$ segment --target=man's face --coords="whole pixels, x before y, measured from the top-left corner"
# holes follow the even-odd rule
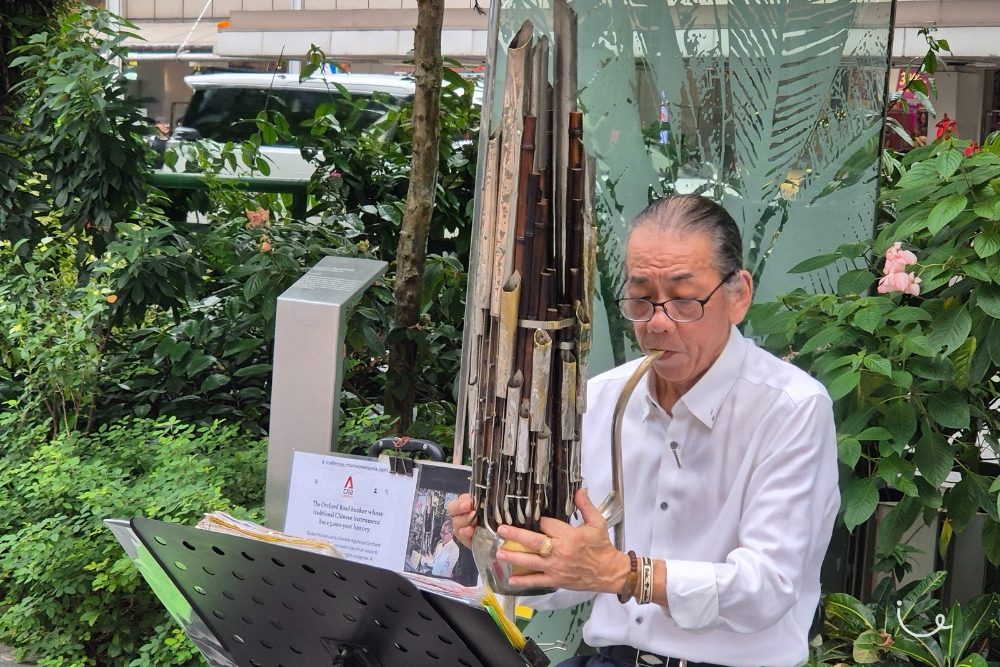
[[[452,539],[453,533],[451,527],[443,524],[440,530],[440,534],[443,543],[447,543]]]
[[[675,392],[686,392],[711,366],[721,353],[729,338],[731,325],[742,321],[749,307],[752,291],[749,273],[742,271],[739,278],[743,281],[740,291],[731,294],[725,286],[716,291],[704,306],[704,316],[695,322],[677,323],[668,318],[661,307],[657,307],[650,322],[633,322],[637,339],[643,352],[659,349],[666,351],[654,365],[658,387],[668,386]],[[625,296],[660,302],[676,298],[706,298],[719,283],[722,278],[715,266],[712,240],[707,234],[661,230],[651,224],[635,229],[628,243],[626,264],[627,280]]]

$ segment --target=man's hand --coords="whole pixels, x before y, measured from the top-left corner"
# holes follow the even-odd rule
[[[585,522],[576,528],[558,519],[542,518],[540,524],[543,534],[509,526],[501,526],[498,531],[501,537],[515,541],[537,552],[541,550],[547,539],[552,539],[552,550],[548,556],[503,550],[498,551],[498,559],[537,573],[511,577],[510,584],[519,587],[550,587],[606,593],[619,593],[631,569],[629,556],[615,549],[609,538],[607,523],[589,498],[586,489],[579,489],[573,499]],[[453,502],[459,504],[466,495]],[[459,526],[457,516],[454,525]]]
[[[471,549],[472,539],[475,531],[476,515],[472,508],[472,502],[469,494],[463,494],[448,504],[446,509],[452,518],[454,530],[454,536],[466,547]]]

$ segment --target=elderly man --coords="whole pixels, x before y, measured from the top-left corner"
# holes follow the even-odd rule
[[[566,589],[528,603],[541,609],[568,606],[597,596],[583,637],[600,651],[596,656],[574,658],[578,667],[662,666],[796,667],[807,659],[808,632],[820,594],[819,572],[839,505],[835,433],[831,402],[823,386],[799,369],[758,348],[736,330],[752,301],[752,276],[742,268],[742,246],[737,225],[723,208],[700,196],[680,195],[655,201],[634,220],[627,245],[625,293],[618,306],[633,324],[641,351],[665,351],[627,404],[623,430],[623,468],[625,472],[626,554],[613,548],[606,524],[589,498],[602,498],[612,489],[609,450],[613,407],[638,360],[592,379],[582,433],[584,488],[574,498],[584,521],[575,527],[553,519],[542,519],[542,534],[502,525],[499,534],[541,553],[500,552],[498,557],[537,573],[511,578],[511,584]],[[449,505],[459,539],[467,544],[474,531],[471,503],[465,495]]]
[[[456,564],[460,555],[459,547],[452,538],[454,529],[452,520],[446,519],[442,524],[440,530],[440,540],[437,544],[433,554],[425,554],[420,558],[423,564],[431,567],[431,575],[438,577],[451,578]]]

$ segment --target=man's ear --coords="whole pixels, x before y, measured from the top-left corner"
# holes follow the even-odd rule
[[[745,269],[739,272],[739,278],[741,283],[738,291],[727,291],[727,297],[729,305],[729,318],[731,324],[739,324],[745,317],[752,302],[753,294],[753,282],[751,274]]]

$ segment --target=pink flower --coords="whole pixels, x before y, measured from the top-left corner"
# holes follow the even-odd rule
[[[887,250],[885,255],[886,263],[885,261],[884,273],[887,275],[904,272],[906,267],[917,262],[917,258],[915,254],[909,251],[901,250],[901,242],[897,242]]]
[[[269,220],[269,211],[259,206],[255,211],[247,210],[245,212],[249,222],[249,226],[252,228],[256,228],[266,224]]]
[[[882,293],[900,292],[917,296],[919,295],[921,279],[913,273],[897,272],[888,274],[879,280],[877,292]]]

